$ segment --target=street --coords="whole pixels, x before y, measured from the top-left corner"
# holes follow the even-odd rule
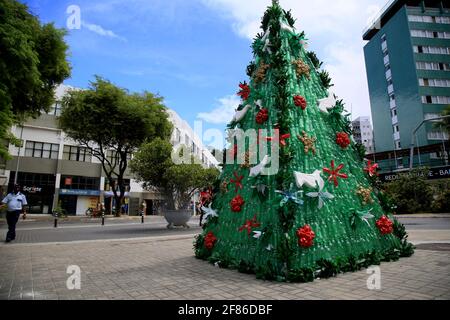
[[[38,221],[20,221],[16,241],[10,244],[0,243],[0,299],[54,300],[79,299],[98,300],[109,299],[193,300],[215,299],[230,300],[332,300],[336,299],[353,300],[410,300],[450,300],[450,217],[440,218],[417,217],[401,217],[400,220],[406,224],[411,241],[416,244],[417,249],[412,257],[389,263],[382,263],[380,267],[381,289],[374,290],[368,289],[367,280],[370,275],[367,270],[339,275],[335,278],[316,280],[311,283],[281,283],[257,280],[254,275],[243,274],[233,270],[221,269],[204,261],[196,259],[192,249],[194,235],[200,232],[197,217],[191,220],[189,229],[167,230],[164,217],[146,217],[146,224],[141,224],[139,219],[108,219],[105,226],[100,225],[101,220],[77,221],[61,221],[58,228],[52,228],[52,220]],[[69,270],[75,267],[81,271],[81,289],[72,290],[68,286]],[[6,233],[6,226],[2,221],[1,233]]]
[[[162,216],[147,216],[143,225],[139,217],[119,219],[105,219],[105,225],[101,226],[101,219],[90,219],[83,222],[77,221],[70,221],[59,220],[57,228],[54,228],[53,221],[51,218],[43,220],[34,220],[31,217],[24,221],[20,220],[17,227],[17,237],[15,243],[39,243],[81,241],[136,238],[172,235],[193,235],[199,233],[201,229],[198,225],[198,217],[193,217],[189,223],[190,229],[177,228],[173,230],[166,229],[167,223]],[[448,234],[450,240],[450,215],[443,218],[433,218],[421,217],[415,218],[399,216],[399,220],[406,226],[407,230],[413,233],[421,234],[429,230],[435,230],[435,233],[444,234]],[[0,235],[3,239],[6,234],[7,228],[6,224],[3,220],[0,224]],[[418,239],[430,241],[427,239]]]
[[[15,243],[38,243],[61,242],[99,240],[153,237],[157,236],[194,234],[199,233],[201,229],[198,225],[198,218],[193,218],[189,223],[190,229],[178,228],[170,230],[166,229],[167,223],[163,217],[150,216],[145,218],[145,223],[142,224],[140,218],[120,220],[122,219],[105,219],[105,225],[101,226],[101,219],[95,219],[84,222],[58,221],[58,227],[54,228],[53,220],[35,221],[20,220],[16,230],[17,232]],[[1,236],[4,238],[8,229],[4,222],[0,227]]]

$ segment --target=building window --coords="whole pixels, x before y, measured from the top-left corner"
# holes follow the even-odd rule
[[[428,104],[450,104],[450,97],[448,96],[422,96],[422,102]]]
[[[412,37],[427,38],[433,38],[446,39],[450,39],[450,32],[444,32],[425,30],[411,30],[411,35]]]
[[[431,87],[450,87],[450,80],[444,79],[435,79],[419,78],[419,82],[420,86]]]
[[[450,71],[450,64],[448,63],[427,62],[422,61],[418,61],[417,63],[416,61],[416,68],[420,70],[425,70],[444,71]]]
[[[100,178],[88,177],[76,176],[72,176],[62,175],[61,178],[61,188],[63,189],[82,190],[99,190],[100,188]]]
[[[448,140],[449,138],[449,137],[448,133],[444,132],[433,131],[429,132],[427,133],[428,140]]]
[[[409,21],[412,22],[434,23],[443,24],[450,24],[450,17],[446,17],[430,16],[426,15],[422,16],[416,15],[409,15],[408,18]]]
[[[87,162],[91,162],[92,158],[90,150],[84,147],[74,146],[64,145],[63,155],[63,159],[66,160],[76,161]]]
[[[400,126],[397,125],[393,126],[393,129],[394,133],[400,132],[399,131],[399,127]]]
[[[60,116],[61,112],[61,104],[60,102],[56,102],[56,103],[52,105],[48,113],[47,114],[56,116]]]
[[[42,158],[51,159],[58,159],[59,148],[58,144],[45,143],[41,142],[28,141],[26,142],[25,151],[25,156],[28,157]]]

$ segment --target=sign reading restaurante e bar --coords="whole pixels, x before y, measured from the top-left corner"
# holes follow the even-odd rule
[[[450,166],[447,166],[443,167],[438,167],[430,168],[428,174],[428,180],[446,179],[450,178]],[[382,182],[389,182],[397,180],[400,176],[404,175],[408,175],[412,174],[408,171],[404,171],[406,172],[389,173],[381,174],[379,176]],[[420,172],[415,174],[420,175]]]

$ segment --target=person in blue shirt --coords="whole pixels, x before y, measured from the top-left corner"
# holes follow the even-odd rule
[[[8,231],[6,239],[6,242],[11,242],[9,241],[15,240],[16,235],[15,228],[21,213],[23,213],[25,218],[26,213],[25,208],[27,204],[26,197],[20,191],[20,185],[14,185],[14,190],[5,197],[2,202],[3,206],[7,206],[7,215],[6,215],[8,226]]]

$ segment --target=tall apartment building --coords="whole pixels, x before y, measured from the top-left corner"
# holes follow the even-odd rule
[[[406,149],[411,145],[413,131],[425,120],[438,117],[450,103],[450,1],[391,0],[386,6],[375,23],[365,30],[363,39],[368,41],[364,49],[374,129],[375,148],[377,152]],[[442,131],[431,122],[425,122],[415,137],[416,146],[426,146],[436,144],[448,139],[448,134]],[[399,168],[409,165],[409,159],[405,157],[396,160]]]
[[[26,122],[23,127],[12,127],[12,132],[23,141],[23,147],[19,149],[11,144],[8,148],[13,159],[6,162],[1,173],[4,192],[7,186],[10,190],[15,180],[16,170],[18,173],[17,182],[21,185],[28,200],[30,213],[40,213],[49,214],[59,202],[69,214],[84,215],[88,208],[95,207],[100,202],[104,203],[108,211],[112,204],[112,193],[99,161],[89,153],[87,149],[80,146],[66,136],[57,126],[56,118],[60,113],[60,104],[56,103],[48,113],[42,114],[39,118]],[[174,146],[180,143],[185,143],[190,146],[195,154],[201,159],[204,166],[217,166],[218,162],[195,134],[188,124],[179,117],[174,110],[169,110],[169,119],[174,125],[171,141]],[[145,200],[147,207],[147,213],[152,214],[154,208],[158,207],[163,200],[163,196],[155,192],[144,190],[141,185],[134,180],[131,174],[127,171],[126,176],[127,194],[130,215],[137,213],[140,204]],[[57,88],[56,99],[60,99],[70,87],[62,86]]]
[[[371,123],[369,117],[360,117],[355,120],[352,123],[353,132],[353,136],[356,142],[364,145],[366,150],[366,154],[371,154],[375,152],[374,144],[373,139],[373,132]]]

